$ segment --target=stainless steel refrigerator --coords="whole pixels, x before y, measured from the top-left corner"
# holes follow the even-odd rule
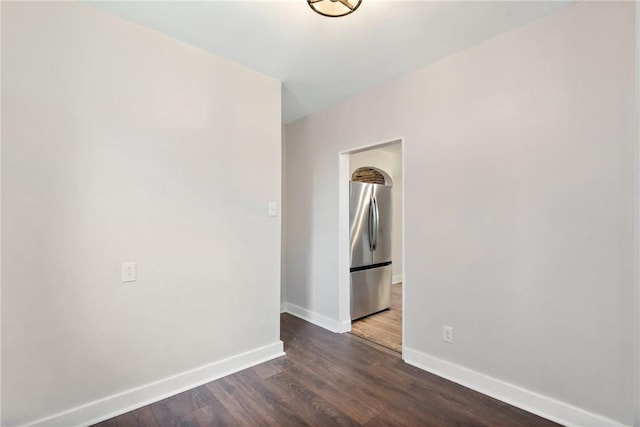
[[[391,299],[391,239],[392,217],[391,186],[355,182],[351,181],[350,186],[350,238],[351,316],[352,320],[389,308]]]

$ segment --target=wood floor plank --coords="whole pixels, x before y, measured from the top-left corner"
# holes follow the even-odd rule
[[[282,372],[286,358],[279,358],[278,359],[272,360],[253,367],[248,369],[257,374],[260,378],[265,379],[269,378],[270,376],[275,375]]]
[[[264,426],[268,426],[267,420],[262,419],[257,415],[254,414],[249,402],[242,400],[239,395],[237,400],[233,393],[235,389],[234,387],[229,388],[221,379],[207,384],[206,386],[228,411],[241,425]]]
[[[191,414],[193,411],[212,404],[216,401],[210,391],[204,386],[200,386],[163,400],[150,405],[150,408],[157,422],[162,426],[198,427],[197,421]]]
[[[221,402],[218,401],[210,405],[205,406],[192,412],[191,414],[196,420],[200,427],[221,426],[238,426],[243,425],[235,418],[231,414]]]
[[[344,394],[348,394],[358,402],[358,408],[367,412],[362,417],[367,418],[369,412],[381,411],[385,403],[380,400],[380,396],[368,387],[374,384],[368,381],[368,377],[359,377],[351,370],[347,367],[336,364],[329,364],[325,361],[321,359],[313,359],[312,363],[309,355],[301,351],[299,359],[288,358],[293,361],[292,366],[299,364],[304,364],[306,371],[314,382],[321,379],[327,383],[332,384],[332,388],[340,390]]]
[[[309,369],[314,369],[316,375],[322,375],[330,379],[341,387],[350,388],[350,392],[359,398],[377,406],[382,411],[396,411],[400,408],[404,413],[411,407],[420,405],[422,401],[420,397],[416,395],[416,389],[408,381],[406,376],[402,376],[402,382],[396,382],[396,371],[392,369],[396,364],[401,362],[397,352],[393,358],[381,358],[374,361],[357,361],[353,364],[347,363],[343,360],[338,363],[333,364],[322,358],[316,359],[314,364],[309,364]],[[444,407],[452,411],[465,406],[451,406],[445,398],[435,393],[431,398],[439,402]],[[305,354],[304,359],[323,353],[313,348],[306,348],[296,350],[303,354],[307,352],[312,354]],[[370,362],[376,365],[375,373],[371,372],[366,366]],[[390,367],[391,371],[386,370],[385,366]],[[440,419],[436,415],[435,420]]]
[[[324,426],[328,425],[337,426],[357,426],[361,425],[337,408],[322,398],[312,389],[310,389],[299,383],[291,372],[284,372],[269,378],[268,381],[276,384],[283,390],[292,396],[299,411],[304,414],[305,420],[309,425],[316,426]]]
[[[158,427],[158,424],[151,410],[150,406],[146,406],[139,409],[119,416],[115,418],[118,427]]]
[[[281,317],[281,338],[285,345],[286,356],[245,370],[99,424],[100,427],[161,426],[207,427],[212,426],[396,426],[551,427],[557,424],[404,363],[399,353],[370,342],[351,334],[336,334],[284,313]]]
[[[357,422],[361,424],[365,423],[379,413],[375,406],[377,406],[377,402],[367,402],[359,398],[355,390],[351,390],[347,387],[335,386],[335,379],[328,375],[321,377],[306,369],[303,365],[291,358],[284,359],[286,372],[293,376],[300,385],[307,388],[315,390],[319,396]]]
[[[292,396],[287,393],[280,393],[269,386],[269,380],[265,381],[249,370],[237,373],[231,378],[226,379],[229,385],[235,387],[234,392],[234,396],[238,397],[247,402],[246,409],[251,411],[258,418],[266,421],[268,425],[305,425],[306,423],[303,414],[298,412],[296,406],[290,403]],[[269,377],[271,379],[280,374]]]

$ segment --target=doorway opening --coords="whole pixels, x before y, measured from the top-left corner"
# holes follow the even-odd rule
[[[364,147],[340,154],[340,276],[340,309],[342,329],[362,338],[401,353],[402,348],[404,324],[403,303],[403,163],[402,140],[398,139],[388,142]],[[388,234],[390,254],[382,256],[378,246],[378,255],[373,254],[372,270],[361,271],[369,267],[354,267],[354,233],[352,223],[357,222],[353,217],[354,207],[350,202],[351,182],[372,184],[374,194],[376,186],[387,187],[390,194],[388,213],[384,213],[375,222],[377,228],[382,222],[387,221],[387,231],[380,231],[381,235]],[[381,271],[376,280],[380,285],[365,284],[374,292],[369,292],[364,297],[361,293],[361,282],[357,275],[377,270]],[[361,311],[361,302],[376,292],[382,294],[381,300],[388,299],[384,303],[377,302],[365,311]],[[387,258],[390,263],[387,267],[388,271],[383,274],[380,265],[386,264]],[[366,252],[369,238],[365,236],[363,245]],[[379,209],[380,201],[376,197],[376,209]],[[376,255],[384,258],[376,259]],[[357,183],[354,188],[361,186]],[[367,222],[366,216],[362,221]]]

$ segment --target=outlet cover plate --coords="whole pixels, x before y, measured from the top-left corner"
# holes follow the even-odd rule
[[[131,282],[136,280],[137,273],[136,264],[135,262],[123,262],[122,265],[121,275],[122,277],[122,282]]]
[[[442,338],[445,342],[453,344],[453,327],[445,325],[443,325],[443,334]]]

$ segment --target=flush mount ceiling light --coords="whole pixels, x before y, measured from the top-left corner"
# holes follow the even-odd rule
[[[310,7],[316,12],[321,15],[329,17],[340,17],[353,13],[360,5],[363,0],[307,0]]]

